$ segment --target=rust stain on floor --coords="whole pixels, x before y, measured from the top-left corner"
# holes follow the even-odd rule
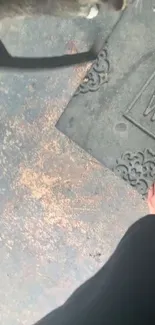
[[[7,230],[14,239],[14,244],[11,242],[7,244],[11,250],[11,245],[20,245],[22,250],[29,249],[37,258],[45,260],[51,258],[51,251],[61,251],[63,256],[59,259],[65,260],[67,250],[63,251],[65,246],[80,250],[81,256],[84,252],[83,241],[89,231],[89,223],[82,218],[82,214],[92,213],[96,212],[101,200],[101,194],[96,194],[91,192],[88,182],[92,179],[97,171],[101,170],[101,166],[94,160],[77,148],[72,142],[57,131],[55,124],[60,116],[62,110],[67,104],[68,96],[65,92],[57,96],[52,100],[48,97],[44,99],[42,104],[43,108],[35,118],[29,121],[25,117],[26,112],[30,110],[36,110],[36,106],[42,96],[34,99],[35,93],[35,87],[29,83],[29,91],[32,95],[23,106],[21,114],[7,118],[8,127],[16,142],[12,144],[12,148],[18,146],[18,164],[13,166],[14,176],[11,180],[10,189],[14,195],[5,205],[2,215],[2,223],[8,224]],[[79,74],[75,71],[76,76],[71,81],[77,83],[79,79],[84,73],[84,67],[79,68]],[[18,239],[14,238],[13,230],[16,225],[17,232],[21,234]],[[74,89],[75,84],[70,87],[70,79],[66,85],[66,89]],[[10,169],[9,165],[5,164],[6,174]],[[46,86],[50,87],[49,79]],[[7,134],[7,144],[10,136]],[[7,243],[5,234],[3,239]],[[8,151],[8,144],[6,148],[6,154]],[[78,236],[81,240],[76,240]],[[56,254],[53,259],[57,259]],[[73,46],[72,51],[76,50]]]
[[[44,254],[44,258],[49,258],[52,247],[55,251],[59,238],[56,228],[63,232],[63,236],[65,244],[80,250],[82,255],[84,253],[83,244],[83,240],[79,241],[75,240],[75,232],[85,236],[89,231],[89,224],[80,218],[75,217],[80,213],[86,214],[90,212],[96,212],[101,199],[101,195],[96,195],[84,189],[87,181],[91,179],[95,171],[101,169],[100,165],[94,160],[85,157],[72,146],[69,140],[59,133],[55,128],[50,128],[53,122],[53,114],[48,107],[42,119],[40,116],[31,129],[27,124],[26,128],[20,128],[19,123],[16,123],[16,132],[26,133],[26,136],[38,138],[39,140],[35,154],[31,153],[29,161],[27,159],[20,163],[17,177],[13,182],[12,187],[15,191],[21,206],[26,205],[26,209],[30,209],[29,215],[26,211],[26,216],[22,230],[23,241],[26,240],[27,246],[31,248],[40,259]],[[40,205],[42,211],[41,215],[36,218],[35,213],[38,213],[34,206],[29,204],[33,200]],[[16,212],[13,208],[10,212],[5,210],[10,219]],[[52,235],[49,242],[47,241],[49,229]],[[41,136],[39,131],[41,129]]]

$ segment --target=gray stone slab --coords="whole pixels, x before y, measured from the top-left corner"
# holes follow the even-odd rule
[[[135,10],[133,6],[128,9],[113,32],[105,48],[101,51],[97,61],[92,68],[80,86],[63,114],[57,124],[57,128],[77,143],[101,162],[132,185],[143,195],[145,195],[149,186],[155,178],[155,32],[155,14],[152,9],[152,1],[149,0],[143,4],[141,11]]]

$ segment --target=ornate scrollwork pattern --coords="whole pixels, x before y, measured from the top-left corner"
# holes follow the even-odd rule
[[[114,172],[126,181],[130,183],[130,185],[134,187],[144,196],[146,196],[148,189],[149,186],[154,182],[155,178],[155,153],[150,149],[145,149],[144,151],[140,151],[136,153],[128,152],[124,153],[121,157],[121,158],[116,161],[116,167],[114,168]]]
[[[86,93],[90,91],[90,92],[97,91],[100,87],[103,84],[108,82],[108,77],[110,66],[108,59],[107,49],[105,48],[101,50],[95,62],[87,74],[83,81],[78,88],[74,95],[75,96],[76,96],[81,93]]]

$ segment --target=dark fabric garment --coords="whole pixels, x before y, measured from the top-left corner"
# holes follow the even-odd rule
[[[69,299],[62,306],[50,313],[36,324],[39,325],[99,325],[104,324],[108,325],[149,324],[155,324],[155,215],[148,215],[138,221],[130,227],[124,236],[113,254],[108,261],[96,275],[90,279],[77,289]]]

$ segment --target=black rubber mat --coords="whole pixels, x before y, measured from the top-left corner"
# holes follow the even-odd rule
[[[155,178],[155,31],[155,13],[152,5],[152,1],[148,0],[147,2],[143,3],[143,7],[136,9],[135,5],[128,8],[112,33],[105,47],[100,53],[97,60],[76,92],[65,111],[60,118],[57,124],[57,128],[87,151],[93,156],[133,186],[141,193],[145,195],[149,186]]]

